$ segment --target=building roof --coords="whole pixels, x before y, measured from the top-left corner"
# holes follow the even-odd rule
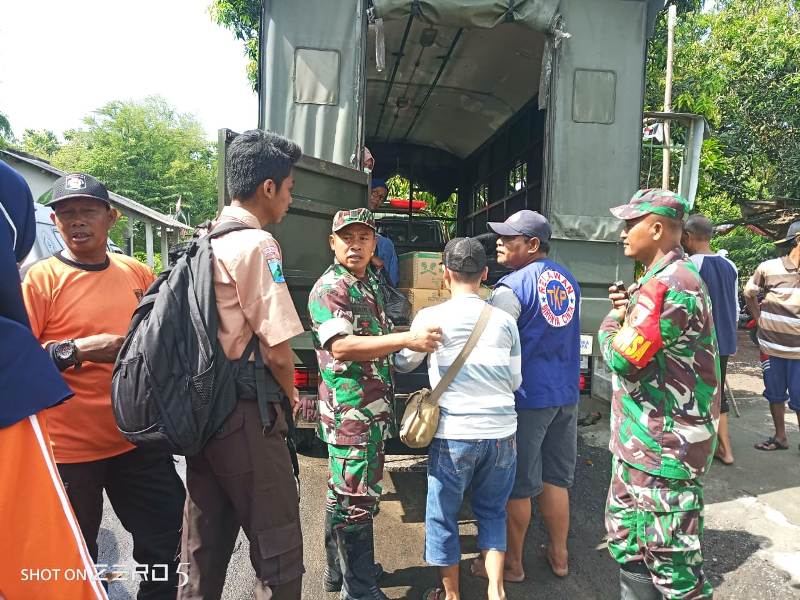
[[[192,227],[158,211],[143,205],[135,201],[109,190],[109,195],[112,206],[120,210],[126,215],[130,215],[139,220],[148,221],[154,224],[163,225],[175,229],[186,231],[192,231]],[[52,174],[55,180],[67,173],[59,169],[42,159],[21,151],[6,149],[0,151],[0,158],[10,158],[15,161],[20,161],[37,168],[44,172]]]

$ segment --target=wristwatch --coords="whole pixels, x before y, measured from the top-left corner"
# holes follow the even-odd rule
[[[81,364],[77,357],[77,347],[73,338],[57,343],[53,351],[53,355],[62,370],[72,366],[79,368]]]

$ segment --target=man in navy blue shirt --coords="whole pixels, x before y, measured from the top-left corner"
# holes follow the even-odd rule
[[[514,395],[518,418],[517,440],[518,458],[515,481],[507,508],[507,551],[505,561],[505,580],[520,581],[525,577],[522,558],[524,540],[531,518],[531,499],[536,497],[549,537],[546,555],[552,571],[560,577],[568,574],[567,536],[569,527],[569,489],[573,482],[577,451],[577,406],[579,399],[580,355],[580,332],[579,321],[580,289],[574,277],[567,269],[548,258],[551,229],[545,217],[535,211],[523,210],[512,215],[503,223],[488,223],[488,228],[500,236],[497,242],[497,262],[514,270],[498,282],[490,300],[492,304],[509,312],[517,322],[521,340],[523,382]],[[479,574],[481,565],[476,563],[475,572]]]
[[[713,235],[713,225],[707,217],[701,214],[694,214],[689,217],[684,225],[682,243],[705,283],[712,302],[712,311],[719,349],[722,387],[723,391],[720,417],[718,429],[718,445],[715,455],[720,461],[727,465],[733,464],[734,458],[728,431],[728,418],[729,407],[724,389],[728,358],[736,352],[737,341],[736,337],[739,307],[738,302],[738,270],[734,263],[722,256],[713,252],[710,246],[710,241]]]

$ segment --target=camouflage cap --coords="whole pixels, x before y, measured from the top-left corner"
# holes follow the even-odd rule
[[[352,224],[361,223],[376,231],[376,226],[373,214],[368,208],[358,208],[356,209],[338,211],[334,216],[332,226],[332,232],[336,232]]]
[[[691,203],[676,193],[661,189],[641,189],[635,193],[627,204],[611,208],[611,213],[616,217],[623,220],[631,220],[652,213],[681,220],[692,208]]]

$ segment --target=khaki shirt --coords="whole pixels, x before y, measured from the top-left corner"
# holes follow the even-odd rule
[[[249,225],[255,229],[232,232],[211,241],[214,257],[214,280],[219,319],[218,338],[227,357],[238,360],[255,332],[259,339],[262,357],[267,358],[270,346],[275,346],[303,332],[303,328],[283,276],[281,249],[271,234],[261,229],[259,222],[254,216],[243,208],[227,206],[223,209],[217,222],[233,220]]]

